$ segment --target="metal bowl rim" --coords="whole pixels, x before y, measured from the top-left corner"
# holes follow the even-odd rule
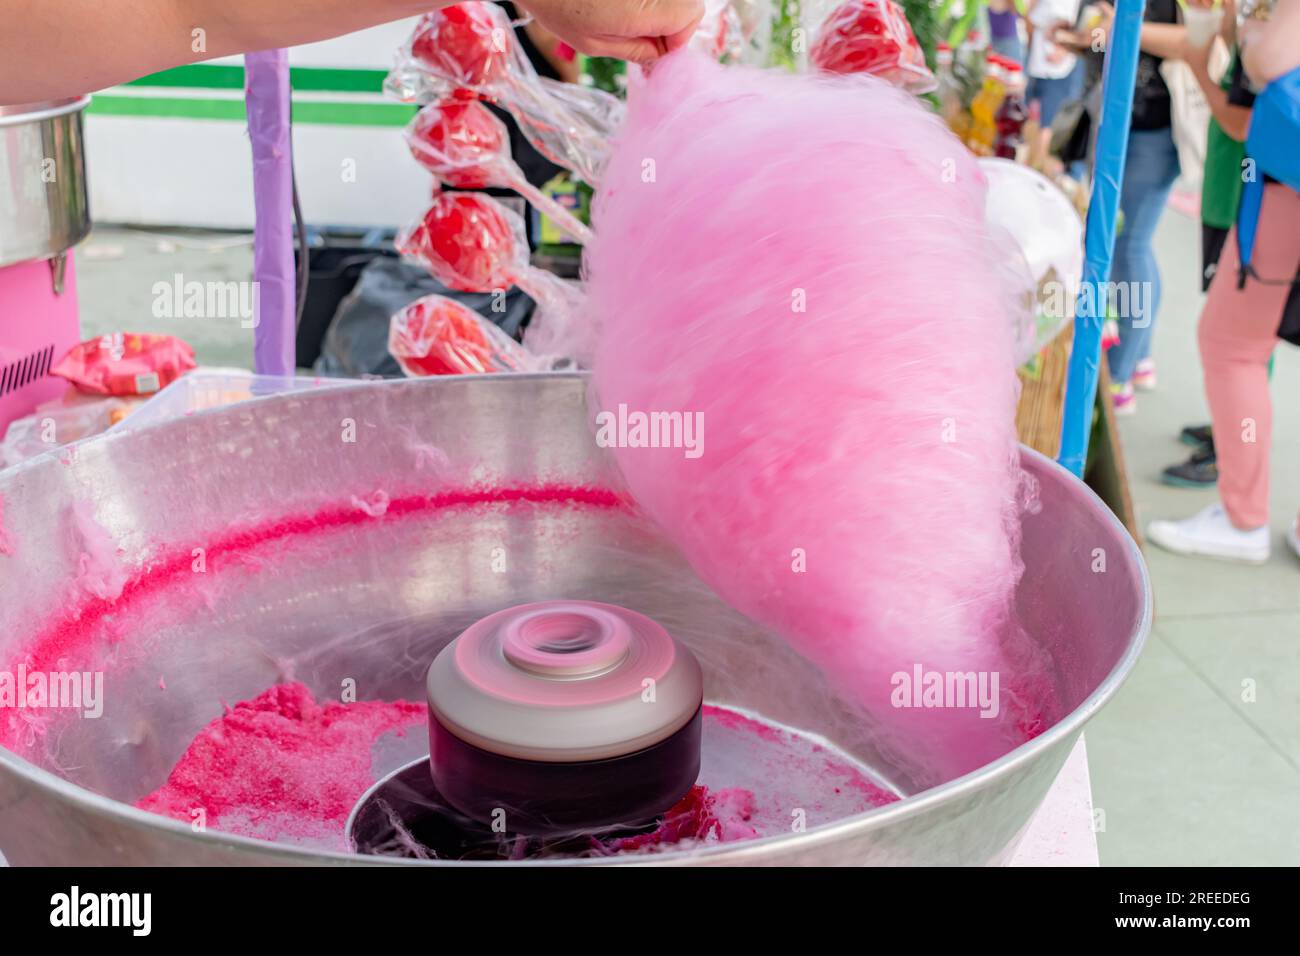
[[[85,95],[80,97],[24,104],[0,105],[0,128],[39,122],[82,111],[91,103],[91,95]]]
[[[1139,572],[1142,583],[1142,614],[1122,656],[1106,677],[1080,705],[1046,731],[996,759],[964,775],[910,797],[813,828],[801,834],[783,834],[732,843],[680,849],[618,861],[631,864],[677,863],[702,858],[719,863],[788,845],[833,842],[852,835],[854,831],[917,815],[929,808],[1006,775],[1077,732],[1115,694],[1131,672],[1144,646],[1151,626],[1153,605],[1150,579],[1137,544],[1120,521],[1094,491],[1057,462],[1021,444],[1020,455],[1047,465],[1082,485],[1090,505],[1120,533],[1128,555]],[[372,858],[342,851],[313,849],[213,831],[196,832],[182,821],[145,811],[79,787],[0,746],[0,762],[23,779],[89,811],[106,815],[127,824],[137,824],[203,843],[250,851],[254,855],[294,858],[305,863],[492,867],[505,866],[609,865],[610,857],[527,861],[428,861],[397,858]],[[471,377],[509,379],[562,377],[589,381],[588,372],[506,373]],[[73,442],[111,442],[134,433],[128,428]],[[57,449],[0,472],[0,476],[22,470],[49,455],[59,453]],[[183,425],[195,416],[143,425],[143,429]],[[257,396],[238,405],[290,396],[303,397],[299,392]],[[200,415],[230,410],[231,406],[219,406],[194,413]],[[373,387],[374,382],[351,382],[337,387]]]

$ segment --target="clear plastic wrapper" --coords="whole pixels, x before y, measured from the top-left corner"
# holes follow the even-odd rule
[[[987,183],[985,215],[991,233],[1000,250],[997,260],[1004,280],[1014,297],[1013,321],[1017,362],[1027,361],[1054,339],[1073,318],[1083,265],[1083,222],[1069,197],[1048,178],[1029,167],[1005,159],[986,157],[977,161]]]
[[[200,367],[183,376],[158,394],[151,397],[131,415],[126,425],[132,428],[142,427],[269,395],[351,384],[358,379],[304,375],[285,376],[257,374],[247,369],[228,367]]]
[[[550,196],[533,186],[511,156],[508,131],[505,125],[479,102],[451,99],[425,106],[407,127],[405,137],[412,154],[420,164],[446,185],[462,189],[493,187],[513,189],[546,215],[575,240],[586,243],[591,237],[590,229]]]
[[[690,42],[692,47],[722,62],[738,62],[743,58],[748,42],[741,15],[736,6],[735,0],[705,0],[705,11],[704,16]]]
[[[516,283],[517,273],[528,268],[526,236],[522,219],[488,196],[476,193],[440,192],[418,222],[401,231],[396,240],[396,248],[402,255],[427,267],[436,278],[453,290],[468,292],[485,292],[507,288]]]
[[[193,350],[186,342],[172,336],[152,334],[114,333],[83,342],[71,349],[50,372],[69,381],[80,391],[91,394],[125,396],[148,395],[158,391],[195,366]]]
[[[517,286],[537,302],[538,310],[531,321],[526,338],[529,348],[538,355],[563,356],[585,361],[589,337],[584,331],[585,296],[577,285],[530,264],[523,219],[492,198],[482,193],[440,192],[419,221],[402,230],[395,243],[401,255],[428,268],[433,276],[453,290],[468,292],[489,292]]]
[[[74,441],[104,432],[126,418],[143,400],[138,398],[82,395],[70,388],[65,398],[43,404],[31,414],[10,423],[0,443],[0,468],[8,467]]]
[[[424,103],[481,98],[496,103],[510,112],[527,138],[544,156],[595,186],[609,152],[609,138],[622,122],[625,107],[618,98],[597,89],[540,78],[517,40],[507,13],[494,3],[466,2],[424,15],[399,53],[397,62],[384,84],[387,92],[401,101]]]
[[[544,365],[496,326],[465,305],[441,295],[430,295],[417,300],[393,315],[389,331],[389,350],[406,375],[413,377],[436,375],[538,370]]]
[[[830,12],[819,28],[809,53],[810,64],[822,71],[841,74],[866,73],[878,76],[914,94],[929,93],[937,87],[937,80],[926,65],[923,53],[900,6],[890,0],[847,0]]]
[[[744,50],[741,57],[742,62],[753,65],[766,65],[772,37],[773,0],[729,0],[739,21],[741,33],[744,43]]]

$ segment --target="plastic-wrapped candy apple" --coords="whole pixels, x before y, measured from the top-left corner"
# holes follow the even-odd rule
[[[412,377],[451,374],[463,374],[534,370],[543,367],[542,363],[496,326],[463,304],[441,295],[429,295],[415,301],[393,315],[390,324],[388,348],[405,374]]]
[[[436,194],[430,207],[418,221],[402,230],[395,243],[401,255],[426,267],[441,283],[457,291],[492,292],[518,286],[537,303],[538,311],[529,324],[526,341],[534,355],[565,356],[584,361],[589,353],[591,335],[581,321],[586,300],[578,286],[531,264],[523,219],[494,199],[482,193],[444,192]]]
[[[419,64],[438,76],[446,77],[467,99],[474,88],[494,83],[506,77],[508,70],[508,59],[514,40],[512,30],[503,10],[498,17],[487,4],[465,3],[447,7],[440,11],[424,15],[410,42],[410,54]]]
[[[443,183],[454,188],[477,189],[491,186],[513,189],[544,213],[561,228],[580,243],[591,239],[590,229],[550,196],[533,186],[511,156],[506,126],[481,103],[454,99],[425,106],[410,123],[405,134],[407,143],[415,159]]]
[[[385,83],[386,90],[401,101],[426,103],[457,99],[484,98],[511,112],[525,136],[544,156],[593,185],[598,184],[599,172],[608,158],[609,138],[621,124],[625,111],[622,101],[603,91],[540,77],[520,46],[507,13],[495,3],[465,2],[428,13],[420,19],[410,39],[399,52],[397,62]]]
[[[528,250],[522,221],[489,197],[474,193],[443,192],[436,195],[430,207],[416,224],[403,231],[397,238],[397,248],[400,253],[425,265],[440,282],[456,291],[483,292],[510,288],[519,267],[519,250]]]
[[[810,63],[822,71],[840,74],[866,73],[878,76],[914,94],[929,93],[937,87],[937,80],[926,65],[923,53],[901,8],[891,0],[847,0],[830,12],[819,28],[809,53]]]
[[[473,101],[450,100],[424,107],[406,128],[405,137],[413,157],[444,184],[456,189],[480,189],[495,185],[493,171],[487,167],[489,161],[508,148],[506,127],[496,117]]]

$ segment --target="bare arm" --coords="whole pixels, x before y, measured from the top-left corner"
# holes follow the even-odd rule
[[[1142,22],[1140,29],[1140,49],[1144,52],[1162,59],[1180,59],[1183,52],[1185,29],[1181,24]],[[1102,18],[1100,24],[1092,30],[1074,31],[1072,25],[1059,23],[1053,33],[1056,41],[1081,53],[1094,49],[1097,30],[1104,36],[1104,46],[1108,46],[1115,13],[1114,6],[1105,2],[1099,2],[1097,6]]]
[[[454,0],[0,0],[0,104],[26,103],[82,94],[175,66],[216,57],[321,40],[450,5]],[[702,0],[523,0],[519,5],[535,16],[539,23],[581,52],[646,61],[684,45],[703,15]]]
[[[1300,66],[1300,0],[1279,0],[1268,21],[1248,20],[1240,31],[1242,58],[1247,73],[1253,82],[1262,86]]]
[[[555,34],[541,26],[535,19],[525,24],[524,29],[528,36],[549,65],[554,69],[562,81],[568,83],[579,83],[581,76],[581,70],[576,56],[564,57],[560,51],[560,40]]]
[[[319,40],[448,5],[451,0],[57,0],[0,0],[0,104],[35,102],[93,91],[153,72],[204,59]]]
[[[1184,59],[1192,71],[1211,109],[1213,117],[1228,136],[1240,142],[1244,142],[1248,131],[1251,112],[1250,108],[1229,103],[1227,93],[1210,76],[1208,65],[1210,46],[1200,50],[1192,48],[1189,43]]]
[[[1163,59],[1177,60],[1181,58],[1184,45],[1185,29],[1182,25],[1174,24],[1144,22],[1141,27],[1140,40],[1140,49],[1144,52]]]

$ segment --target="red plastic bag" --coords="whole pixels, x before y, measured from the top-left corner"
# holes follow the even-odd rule
[[[494,325],[461,303],[440,295],[430,295],[417,300],[396,313],[391,319],[388,348],[405,374],[412,377],[436,375],[535,370],[541,364],[519,344]]]
[[[926,65],[923,53],[901,8],[891,0],[848,0],[830,12],[821,26],[809,54],[810,62],[823,71],[840,74],[867,73],[878,76],[914,94],[929,93],[937,87],[937,80]]]
[[[181,339],[166,335],[126,333],[115,333],[86,341],[74,347],[56,364],[50,373],[67,379],[80,391],[93,394],[122,396],[147,395],[160,390],[196,365],[192,348]]]

